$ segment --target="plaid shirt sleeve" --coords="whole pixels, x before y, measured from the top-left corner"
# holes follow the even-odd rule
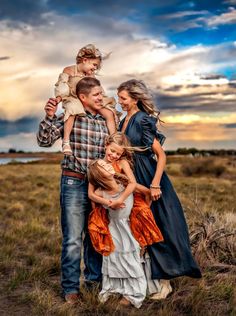
[[[37,141],[39,146],[42,147],[48,147],[52,146],[55,142],[55,141],[61,137],[62,137],[64,125],[64,121],[63,119],[64,115],[63,114],[58,117],[58,119],[55,115],[52,119],[46,116],[44,120],[41,121],[39,125],[39,129],[37,135]]]

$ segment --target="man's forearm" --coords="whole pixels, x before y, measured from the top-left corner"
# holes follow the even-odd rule
[[[40,122],[39,129],[37,135],[37,141],[39,146],[42,147],[48,147],[52,146],[55,142],[55,141],[61,137],[63,128],[63,118],[59,118],[53,117],[55,118],[50,118],[46,116],[44,120]]]

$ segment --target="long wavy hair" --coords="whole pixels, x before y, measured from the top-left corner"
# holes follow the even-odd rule
[[[105,142],[105,146],[112,144],[110,143],[114,143],[117,145],[122,147],[124,151],[123,152],[123,153],[119,159],[126,159],[130,165],[130,166],[133,170],[133,154],[135,151],[140,152],[146,151],[148,149],[145,147],[131,146],[131,144],[127,136],[122,132],[116,132],[106,137]]]
[[[105,146],[107,146],[113,143],[114,143],[117,145],[122,147],[124,151],[123,152],[120,158],[121,159],[126,159],[132,167],[133,165],[133,155],[134,147],[132,147],[128,138],[124,133],[120,132],[116,132],[106,137],[105,142]]]
[[[102,189],[108,191],[112,190],[112,187],[105,177],[102,171],[102,167],[101,167],[98,162],[102,159],[97,159],[90,163],[88,169],[88,180],[93,186],[94,184],[95,189],[101,188]],[[114,176],[114,178],[116,182],[121,184],[125,187],[128,185],[129,181],[128,177],[120,173],[115,173]]]
[[[153,97],[152,96],[149,90],[146,86],[143,81],[134,79],[132,79],[127,81],[120,84],[118,88],[118,93],[124,90],[127,91],[128,95],[132,98],[136,100],[137,100],[137,105],[140,110],[144,112],[157,118],[159,118],[160,111],[159,111],[154,103]]]

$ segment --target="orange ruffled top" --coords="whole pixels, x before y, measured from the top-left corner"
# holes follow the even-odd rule
[[[134,204],[130,216],[130,226],[132,233],[135,238],[139,243],[141,247],[144,247],[159,242],[163,241],[163,237],[161,231],[157,226],[150,208],[145,201],[142,195],[138,193],[134,193]],[[89,232],[92,243],[96,251],[100,253],[105,256],[108,256],[114,249],[114,244],[108,227],[109,223],[108,214],[106,209],[100,205],[94,208],[90,214],[89,218],[88,227]],[[117,172],[121,171],[117,163],[112,165]]]

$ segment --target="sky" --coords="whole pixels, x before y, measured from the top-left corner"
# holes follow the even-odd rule
[[[152,93],[158,108],[161,112],[162,125],[160,129],[166,136],[165,149],[171,150],[183,147],[195,147],[199,149],[236,149],[236,0],[211,1],[205,0],[194,1],[160,0],[101,1],[59,0],[0,0],[0,85],[1,89],[0,106],[0,151],[7,151],[11,148],[28,151],[41,151],[36,142],[36,134],[39,122],[44,116],[44,106],[48,98],[54,95],[54,85],[60,73],[64,67],[75,63],[75,58],[79,49],[89,43],[95,44],[104,54],[112,53],[103,63],[97,78],[102,82],[107,95],[116,96],[116,89],[121,82],[134,78],[144,81]],[[57,142],[51,150],[60,150],[60,142]]]

